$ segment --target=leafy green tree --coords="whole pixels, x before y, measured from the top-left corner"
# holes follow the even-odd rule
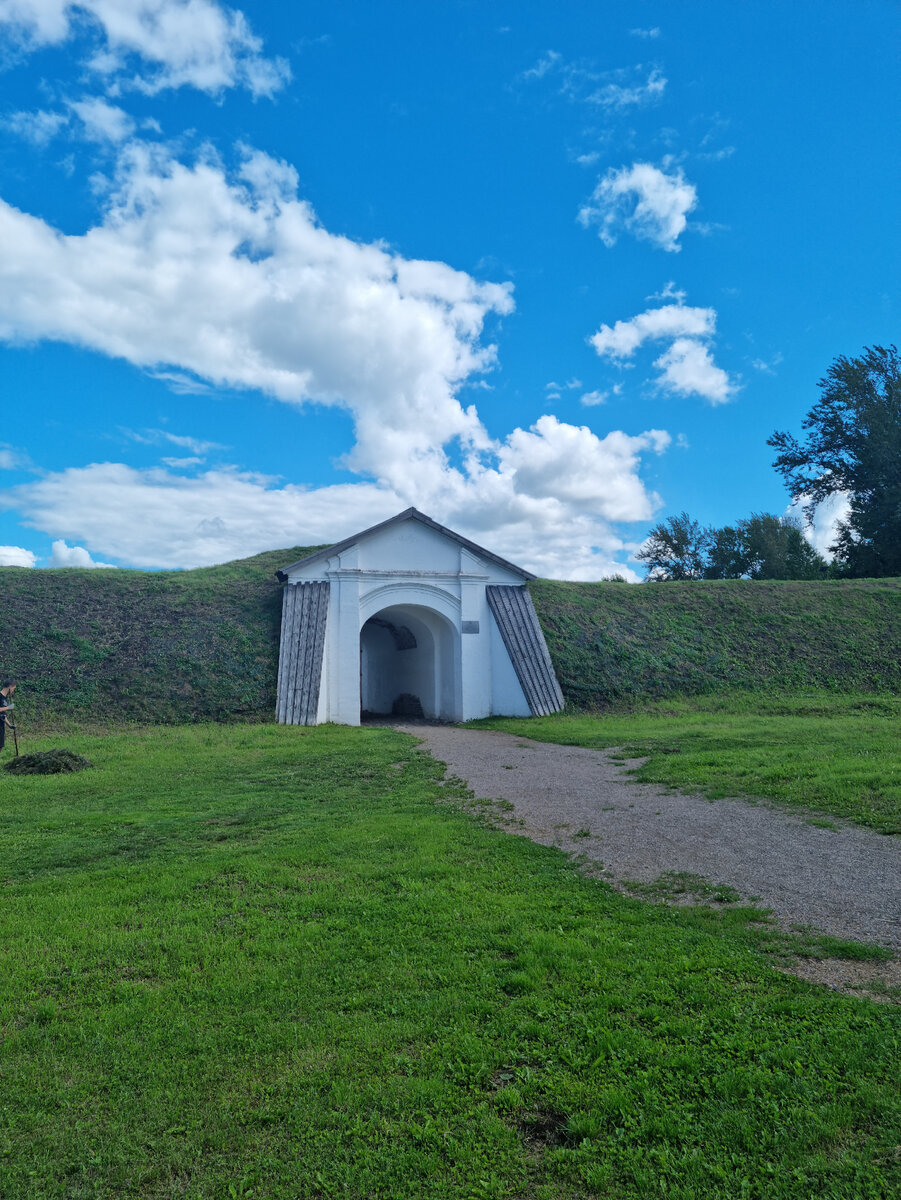
[[[707,579],[811,579],[821,577],[828,569],[826,561],[810,545],[797,518],[766,513],[757,513],[733,525],[705,528],[684,512],[655,526],[636,558],[645,564],[651,581]]]
[[[901,575],[901,363],[896,347],[873,346],[857,358],[837,357],[819,384],[821,395],[801,424],[808,436],[803,444],[788,432],[775,432],[767,442],[779,452],[774,463],[794,500],[805,502],[805,514],[810,521],[817,505],[830,496],[846,494],[850,505],[848,517],[838,524],[836,542],[829,548],[852,575]]]
[[[645,544],[635,557],[646,565],[649,580],[659,581],[699,579],[703,577],[709,533],[684,511],[677,516],[670,517],[652,528]]]
[[[744,527],[744,522],[737,525],[708,530],[709,541],[704,574],[705,579],[736,579],[745,577],[750,573],[752,562],[748,552]]]
[[[750,579],[809,579],[821,577],[827,568],[826,562],[805,538],[801,524],[796,518],[763,513],[753,515],[740,523],[748,568],[746,573]]]
[[[759,512],[733,525],[708,530],[708,548],[704,576],[708,579],[805,579],[818,578],[827,570],[827,564],[805,538],[801,524],[796,518]]]

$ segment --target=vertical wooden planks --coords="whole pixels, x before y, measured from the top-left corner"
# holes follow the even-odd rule
[[[564,701],[530,595],[524,586],[490,585],[485,589],[489,605],[533,715],[549,715],[562,709]]]
[[[291,665],[290,647],[292,642],[296,594],[296,588],[289,585],[283,589],[282,618],[280,636],[277,700],[277,719],[279,723],[286,723],[287,713],[288,682]]]
[[[314,581],[286,585],[284,592],[278,681],[277,720],[283,724],[315,724],[317,717],[330,589],[329,582]]]

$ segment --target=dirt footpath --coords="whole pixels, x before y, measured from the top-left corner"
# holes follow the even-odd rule
[[[415,724],[395,726],[424,741],[435,758],[447,764],[448,774],[464,779],[476,797],[512,803],[510,830],[602,863],[602,875],[615,885],[624,881],[652,882],[665,872],[687,872],[736,889],[745,897],[771,910],[782,926],[809,926],[833,936],[880,943],[901,951],[901,837],[883,835],[831,818],[838,830],[814,827],[804,815],[768,804],[735,799],[709,801],[701,797],[671,793],[657,786],[637,783],[625,773],[632,764],[614,762],[602,751],[542,743],[499,732],[463,730],[448,726]]]

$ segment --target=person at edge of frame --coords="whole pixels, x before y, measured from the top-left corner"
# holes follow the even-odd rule
[[[0,724],[0,753],[5,745],[6,730],[9,723],[9,714],[13,709],[12,698],[18,685],[13,681],[7,678],[0,689]]]

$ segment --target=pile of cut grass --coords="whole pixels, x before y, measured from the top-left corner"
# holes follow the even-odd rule
[[[48,750],[39,751],[32,754],[18,755],[5,763],[4,767],[6,771],[16,775],[37,774],[56,774],[67,773],[90,768],[93,764],[87,759],[65,748],[53,748]]]
[[[664,908],[629,899],[583,877],[560,853],[496,831],[469,815],[432,760],[391,729],[194,726],[72,739],[96,770],[56,778],[0,776],[1,1194],[18,1197],[262,1197],[564,1200],[600,1195],[625,1200],[768,1200],[897,1196],[901,1187],[901,1099],[897,1089],[898,1009],[846,997],[775,972],[752,948],[754,911]]]
[[[886,833],[901,833],[901,698],[892,696],[816,694],[787,696],[737,693],[653,702],[636,709],[595,714],[565,714],[544,718],[494,718],[475,724],[549,742],[595,748],[619,747],[626,757],[648,759],[636,772],[638,780],[663,784],[713,797],[752,796],[846,818]]]

